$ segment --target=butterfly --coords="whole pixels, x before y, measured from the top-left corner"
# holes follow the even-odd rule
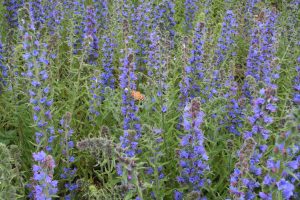
[[[133,90],[131,91],[131,95],[134,99],[134,100],[138,101],[142,101],[146,98],[145,97],[142,93],[138,91]]]

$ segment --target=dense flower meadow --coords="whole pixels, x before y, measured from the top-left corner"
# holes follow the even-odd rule
[[[0,200],[24,199],[45,200],[58,199],[131,200],[257,200],[300,200],[300,0],[68,0],[0,0]]]

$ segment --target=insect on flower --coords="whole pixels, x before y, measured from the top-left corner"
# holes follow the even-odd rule
[[[141,92],[135,90],[131,90],[130,94],[133,99],[137,101],[144,101],[145,97]],[[124,89],[128,91],[128,88],[126,88]]]
[[[134,100],[138,101],[142,101],[146,98],[145,97],[142,93],[138,91],[133,90],[131,91],[131,95],[134,99]]]

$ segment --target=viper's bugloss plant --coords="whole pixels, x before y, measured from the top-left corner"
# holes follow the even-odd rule
[[[141,126],[139,122],[139,118],[137,115],[138,108],[134,99],[130,94],[132,90],[136,90],[135,82],[137,79],[135,72],[136,67],[133,59],[133,52],[129,49],[128,55],[125,55],[124,59],[122,59],[123,66],[122,67],[122,73],[119,78],[120,80],[120,86],[123,90],[122,97],[122,103],[121,112],[123,116],[123,125],[124,135],[120,137],[121,144],[122,148],[126,149],[127,156],[131,157],[135,156],[138,151],[138,141],[141,135]]]
[[[185,0],[185,4],[184,2],[185,8],[184,13],[185,17],[184,26],[185,31],[188,32],[193,29],[193,24],[195,16],[199,8],[199,2],[194,0]]]
[[[180,84],[179,85],[181,94],[180,99],[181,97],[180,107],[184,107],[191,99],[197,97],[200,93],[204,94],[200,96],[204,97],[201,100],[203,104],[206,100],[206,97],[205,99],[206,94],[203,86],[201,89],[201,82],[203,82],[205,76],[204,59],[204,53],[205,35],[206,29],[205,24],[200,22],[196,26],[194,33],[194,37],[192,43],[193,47],[190,53],[192,55],[191,56],[188,61],[187,66],[185,66],[182,80]]]
[[[30,197],[36,200],[39,200],[52,199],[52,197],[56,195],[58,191],[57,186],[58,182],[57,180],[53,180],[54,169],[56,165],[54,160],[52,156],[51,155],[47,155],[44,151],[39,151],[41,152],[33,153],[33,158],[36,163],[38,164],[34,164],[32,168],[33,172],[32,182],[30,186],[31,188],[32,186],[32,191],[30,195]]]
[[[135,39],[134,38],[136,45],[137,43],[137,48],[135,49],[136,57],[138,68],[139,70],[143,70],[145,69],[144,65],[147,63],[148,45],[147,40],[149,39],[150,35],[150,30],[152,22],[151,23],[152,15],[151,17],[152,11],[152,3],[150,0],[149,2],[145,1],[141,1],[139,6],[135,7],[131,19],[133,27],[133,31]]]
[[[3,3],[3,4],[6,8],[6,12],[5,16],[10,28],[17,28],[18,26],[18,9],[20,9],[24,4],[24,0],[4,0]]]
[[[0,38],[0,67],[1,71],[0,82],[0,95],[4,90],[4,88],[7,84],[8,72],[9,74],[8,68],[5,64],[4,49],[3,44],[1,40],[1,36]]]
[[[30,193],[32,199],[153,199],[199,200],[232,199],[247,200],[262,199],[289,200],[300,199],[300,149],[299,140],[300,64],[299,52],[300,18],[299,0],[284,1],[236,0],[215,1],[177,0],[25,0],[1,0],[0,7],[0,153],[0,199],[25,199]]]
[[[52,149],[51,144],[55,137],[55,133],[54,128],[51,123],[52,117],[52,112],[51,108],[53,101],[50,95],[51,89],[49,85],[49,74],[48,70],[49,62],[47,52],[47,44],[40,42],[35,31],[35,23],[31,23],[35,20],[32,17],[29,12],[30,19],[28,23],[24,21],[19,27],[23,34],[23,39],[22,43],[24,52],[23,57],[27,71],[21,74],[27,79],[28,87],[29,100],[33,113],[33,120],[36,131],[35,134],[36,139],[35,140],[39,147],[46,148],[47,151],[51,152]]]
[[[50,34],[51,35],[53,35],[59,31],[60,26],[59,26],[62,20],[63,15],[62,12],[62,7],[59,2],[53,0],[49,0],[44,6],[45,12],[45,23],[47,27]]]
[[[199,198],[204,198],[203,190],[206,185],[210,184],[210,180],[206,176],[210,169],[208,163],[208,156],[204,145],[205,139],[204,135],[201,129],[202,124],[205,116],[203,111],[201,111],[201,102],[197,99],[192,99],[190,103],[185,107],[183,115],[183,125],[185,133],[182,137],[180,144],[180,149],[178,153],[180,160],[179,164],[180,170],[180,174],[177,178],[177,182],[183,186],[188,185],[187,191],[184,191],[185,194],[193,192],[199,192]]]
[[[95,8],[91,6],[89,6],[86,11],[85,17],[84,32],[84,36],[85,42],[88,44],[85,44],[87,49],[87,63],[94,66],[98,64],[97,59],[98,61],[99,52],[98,54],[99,46],[99,40],[97,35],[96,16]]]
[[[162,0],[164,1],[160,2],[158,5],[157,4],[153,10],[153,24],[152,22],[153,30],[154,30],[158,27],[162,32],[166,32],[168,36],[167,36],[169,47],[172,48],[174,47],[174,38],[176,34],[176,32],[174,28],[176,24],[174,16],[175,12],[175,5],[173,0],[171,1]]]
[[[62,154],[63,158],[61,160],[63,161],[61,165],[64,166],[60,175],[61,180],[64,181],[64,186],[66,190],[66,194],[64,197],[66,200],[75,198],[75,193],[78,186],[77,184],[73,182],[76,174],[77,169],[74,164],[75,160],[74,154],[74,150],[75,144],[72,138],[74,131],[71,127],[71,117],[72,117],[71,113],[67,112],[64,117],[60,120],[60,129],[58,129],[58,133],[60,134],[61,140],[60,144],[62,147]]]
[[[82,0],[77,0],[70,3],[70,5],[68,4],[65,5],[69,7],[64,8],[66,9],[64,15],[67,15],[68,17],[70,10],[71,7],[74,19],[74,30],[75,40],[72,45],[73,45],[74,50],[73,52],[75,55],[81,52],[83,47],[84,33],[84,29],[87,27],[84,25],[85,21],[85,16],[84,1]]]
[[[147,73],[149,77],[150,79],[151,77],[151,82],[149,82],[149,86],[155,83],[155,87],[152,87],[151,101],[155,105],[151,108],[155,111],[157,111],[163,113],[167,112],[166,98],[165,95],[168,88],[167,81],[168,71],[166,62],[162,55],[163,50],[164,48],[162,45],[162,39],[160,35],[156,31],[152,31],[149,36],[149,38],[151,42],[149,46],[148,57],[148,63],[147,61],[148,68]]]
[[[224,18],[222,24],[221,36],[219,37],[217,47],[215,54],[216,63],[215,65],[217,66],[221,64],[230,54],[235,55],[235,52],[232,52],[232,49],[234,44],[234,40],[233,38],[236,33],[237,35],[237,28],[238,26],[234,12],[231,10],[227,10]]]
[[[95,0],[93,0],[93,2],[95,9],[96,14],[95,16],[97,20],[97,27],[98,27],[104,30],[108,29],[110,20],[109,18],[109,14],[108,1],[106,0],[99,1]]]
[[[297,58],[297,62],[299,65],[299,67],[297,64],[296,68],[296,71],[297,73],[294,79],[294,89],[293,100],[295,104],[300,104],[300,56]]]

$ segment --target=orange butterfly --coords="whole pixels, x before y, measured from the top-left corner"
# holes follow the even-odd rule
[[[138,101],[142,101],[146,98],[145,97],[142,93],[138,91],[133,90],[131,91],[131,95],[134,99],[134,100]]]

